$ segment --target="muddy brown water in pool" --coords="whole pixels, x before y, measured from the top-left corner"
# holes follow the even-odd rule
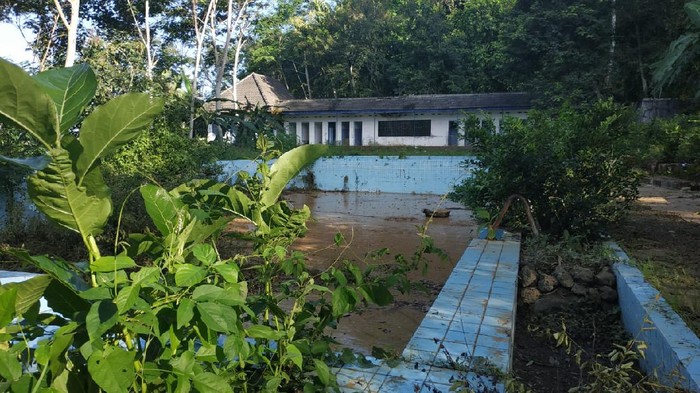
[[[405,295],[399,294],[392,305],[384,307],[367,307],[342,319],[337,329],[331,333],[340,343],[363,353],[370,354],[373,346],[399,354],[403,349],[420,323],[470,241],[475,235],[477,226],[469,211],[462,206],[433,195],[339,192],[291,192],[284,195],[296,208],[306,204],[312,210],[312,220],[308,223],[309,233],[295,243],[295,248],[305,253],[309,268],[322,270],[345,259],[355,261],[361,265],[367,263],[393,263],[395,255],[401,254],[410,259],[419,245],[419,227],[428,223],[423,209],[448,209],[450,213],[448,218],[434,218],[428,225],[427,234],[433,238],[436,246],[444,250],[449,258],[446,262],[434,255],[428,255],[428,272],[424,275],[417,272],[410,274],[411,279],[422,284],[423,290],[416,289]],[[369,259],[366,254],[385,247],[389,249],[389,254],[378,260]],[[335,233],[341,233],[346,241],[346,246],[336,247],[334,241]]]

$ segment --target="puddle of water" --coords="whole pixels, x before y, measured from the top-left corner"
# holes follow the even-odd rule
[[[476,232],[478,226],[471,217],[471,212],[459,205],[433,195],[373,193],[304,192],[285,193],[285,198],[298,208],[304,203],[312,210],[312,220],[308,223],[309,233],[295,243],[295,248],[306,253],[308,267],[323,270],[333,263],[348,259],[360,263],[393,263],[395,255],[401,254],[410,259],[419,244],[418,226],[425,225],[427,220],[422,209],[450,209],[449,218],[435,218],[429,224],[427,234],[433,238],[436,246],[442,248],[450,258],[444,262],[435,256],[428,256],[429,265],[427,274],[412,273],[410,277],[424,284],[426,291],[413,290],[409,295],[398,295],[394,304],[384,308],[368,307],[343,319],[338,328],[332,333],[339,342],[369,355],[373,346],[380,347],[400,354],[427,312],[452,270]],[[369,259],[366,254],[384,247],[389,248],[389,254],[377,261]],[[339,248],[334,245],[334,235],[341,232],[349,245]]]

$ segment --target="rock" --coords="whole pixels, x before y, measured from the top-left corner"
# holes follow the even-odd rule
[[[555,269],[553,273],[554,277],[558,280],[560,286],[567,288],[571,288],[574,286],[574,282],[573,278],[569,272],[563,266],[559,265]]]
[[[595,302],[599,302],[601,299],[601,295],[599,290],[597,289],[599,288],[589,288],[588,291],[588,299]]]
[[[613,302],[617,300],[618,296],[617,291],[611,287],[609,286],[603,286],[599,288],[598,289],[598,290],[600,294],[600,298],[605,301],[609,302]]]
[[[538,283],[538,289],[543,293],[548,293],[552,291],[556,288],[558,284],[558,280],[554,276],[546,274],[543,274],[540,279]]]
[[[614,274],[610,268],[606,266],[595,276],[597,283],[603,286],[613,287],[615,286],[616,278]]]
[[[554,292],[547,295],[543,296],[539,299],[533,304],[533,312],[543,314],[548,314],[557,311],[565,310],[570,307],[572,301],[566,298],[557,292]]]
[[[535,270],[529,266],[523,266],[520,271],[521,283],[521,287],[529,287],[537,282],[537,274]]]
[[[586,284],[591,284],[594,280],[594,274],[592,270],[584,267],[576,266],[571,270],[571,274],[575,282]]]
[[[580,284],[576,283],[570,289],[573,294],[580,296],[584,296],[588,293],[588,288]]]
[[[526,287],[528,288],[524,288],[521,292],[521,300],[526,304],[532,304],[536,302],[541,296],[541,295],[540,291],[536,288],[532,287]]]

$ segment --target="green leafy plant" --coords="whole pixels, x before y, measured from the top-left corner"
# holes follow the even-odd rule
[[[21,392],[47,390],[63,392],[74,391],[311,391],[331,389],[337,386],[329,365],[358,359],[351,351],[337,351],[326,329],[335,327],[340,317],[364,303],[385,305],[393,300],[391,288],[406,289],[406,271],[416,266],[418,256],[435,250],[427,236],[414,260],[397,262],[398,267],[387,275],[377,275],[371,266],[363,270],[348,261],[312,275],[306,268],[303,255],[288,247],[305,229],[309,208],[295,210],[278,198],[287,182],[305,165],[326,153],[323,145],[302,146],[281,155],[271,167],[267,162],[279,154],[262,135],[256,143],[261,153],[256,174],[242,175],[235,186],[208,180],[193,180],[169,190],[155,185],[143,185],[139,191],[155,230],[115,238],[112,255],[103,254],[95,241],[112,209],[109,192],[100,175],[100,159],[138,134],[160,110],[161,101],[138,93],[113,99],[84,118],[78,138],[69,131],[94,90],[94,77],[88,67],[78,66],[33,78],[9,63],[0,60],[3,94],[0,105],[3,120],[19,126],[39,140],[50,160],[5,160],[32,166],[36,172],[29,179],[31,199],[50,219],[81,235],[90,258],[81,264],[32,254],[20,249],[3,250],[45,272],[24,282],[0,286],[0,389]],[[241,253],[222,258],[215,241],[225,233],[227,225],[236,218],[251,222],[256,228],[248,232],[231,234],[246,244]],[[38,305],[42,295],[54,313],[44,313]],[[58,97],[81,97],[76,102]]]
[[[599,236],[608,224],[622,217],[637,195],[638,177],[629,162],[629,148],[626,144],[634,119],[633,113],[606,100],[583,111],[565,107],[556,113],[531,112],[527,120],[511,118],[502,122],[500,133],[495,133],[477,126],[466,130],[468,140],[472,141],[478,161],[466,163],[475,168],[472,177],[455,187],[449,198],[474,208],[485,208],[492,214],[500,210],[508,197],[518,193],[530,201],[534,217],[544,231],[561,238],[565,233],[587,237]],[[523,224],[525,215],[508,215],[511,224]]]
[[[645,342],[634,339],[628,340],[624,345],[618,344],[613,344],[614,348],[609,353],[592,356],[586,353],[585,349],[573,340],[567,332],[566,325],[562,322],[560,331],[553,333],[553,337],[558,347],[563,347],[567,354],[572,354],[577,364],[589,377],[589,382],[582,381],[580,385],[569,390],[569,392],[606,392],[615,391],[640,392],[676,391],[673,387],[661,385],[640,371],[635,365],[638,360],[644,358],[647,346]]]

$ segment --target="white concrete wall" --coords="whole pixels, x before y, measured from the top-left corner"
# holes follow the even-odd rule
[[[362,138],[361,145],[383,145],[387,146],[398,145],[421,146],[448,146],[449,126],[450,121],[460,122],[464,117],[464,112],[455,114],[423,114],[396,116],[366,115],[291,116],[285,116],[285,128],[290,131],[290,123],[296,123],[296,132],[298,144],[305,143],[307,134],[304,130],[308,128],[308,143],[315,144],[329,144],[329,123],[335,122],[335,145],[342,145],[342,129],[344,121],[349,123],[349,145],[358,145],[355,136],[354,128],[355,122],[362,122]],[[391,120],[431,120],[431,135],[423,137],[378,137],[378,122]],[[518,112],[476,112],[481,117],[491,117],[496,125],[496,132],[500,131],[500,123],[504,117],[511,117],[526,118],[526,111]],[[320,123],[321,139],[318,138],[318,127],[316,123]],[[464,145],[464,141],[459,141],[459,145]]]

